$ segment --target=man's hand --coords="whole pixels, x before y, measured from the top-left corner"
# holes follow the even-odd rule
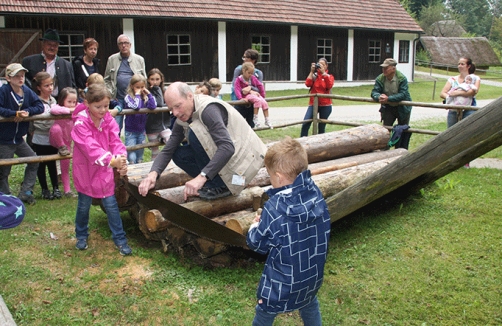
[[[145,196],[146,196],[149,190],[153,188],[155,186],[158,174],[154,171],[153,171],[149,173],[145,179],[143,179],[138,187],[138,191],[140,195]]]
[[[197,177],[185,183],[184,196],[184,200],[186,201],[187,200],[189,196],[199,196],[198,190],[201,189],[207,180],[206,177],[203,176],[199,174]]]
[[[379,102],[382,104],[387,104],[388,102],[388,96],[385,94],[381,94],[379,97]]]

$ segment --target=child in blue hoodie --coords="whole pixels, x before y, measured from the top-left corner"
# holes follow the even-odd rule
[[[19,157],[37,156],[31,148],[25,141],[23,137],[27,135],[29,128],[29,122],[24,120],[26,117],[44,113],[44,106],[42,102],[35,93],[25,85],[25,74],[28,70],[18,63],[12,63],[6,67],[5,73],[8,84],[4,85],[0,88],[0,116],[4,118],[12,118],[13,121],[0,123],[0,159],[6,159],[13,158],[15,153]],[[33,188],[36,181],[38,167],[38,163],[31,163],[26,166],[23,182],[18,197],[24,202],[31,205],[35,203],[33,192]],[[8,180],[11,170],[11,166],[2,166],[0,169],[0,192],[7,194],[11,193],[9,186]]]
[[[247,244],[253,250],[259,253],[268,255],[258,288],[256,312],[253,325],[272,325],[277,314],[298,310],[305,325],[313,326],[322,325],[318,300],[316,295],[323,281],[323,272],[327,254],[330,231],[330,217],[323,195],[311,178],[306,152],[299,142],[288,137],[268,148],[264,161],[273,188],[267,191],[270,199],[265,203],[261,216],[256,218],[247,235]]]

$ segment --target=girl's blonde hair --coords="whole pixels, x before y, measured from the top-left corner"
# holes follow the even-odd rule
[[[39,72],[33,77],[32,84],[33,88],[38,96],[39,94],[40,96],[40,92],[38,88],[42,83],[44,81],[47,79],[53,79],[49,73],[45,72],[41,71],[43,72]]]
[[[165,82],[163,73],[157,68],[153,68],[148,72],[147,77],[147,88],[149,89],[153,86],[151,86],[148,81],[149,77],[155,74],[157,74],[160,76],[161,82],[159,86],[163,93],[165,89],[164,82],[165,84]]]
[[[85,98],[88,104],[102,101],[105,98],[111,99],[111,95],[105,85],[106,84],[94,83],[96,84],[89,85],[88,88]]]
[[[104,79],[102,75],[98,73],[92,73],[87,79],[86,84],[87,82],[87,86],[89,86],[96,83],[102,84],[106,84],[105,83]]]
[[[64,106],[64,102],[68,96],[68,95],[73,94],[78,98],[77,92],[74,88],[70,87],[66,87],[59,92],[58,97],[58,101],[57,101],[59,106]]]
[[[244,62],[242,65],[241,72],[246,71],[250,69],[254,69],[256,67],[252,64],[254,63],[248,62]]]
[[[146,87],[147,85],[147,79],[142,75],[138,74],[134,74],[131,78],[130,82],[127,89],[127,94],[131,96],[133,99],[135,96],[135,94],[133,89],[133,85],[139,82],[143,82]],[[143,96],[143,100],[147,100],[147,96]]]
[[[220,80],[217,78],[212,78],[208,81],[211,86],[213,90],[220,90],[222,88],[222,84]]]
[[[294,180],[300,173],[308,168],[308,159],[307,152],[299,142],[288,136],[283,140],[278,142],[271,146],[267,151],[264,159],[264,163],[267,169],[272,173],[279,172],[287,176],[291,179]]]

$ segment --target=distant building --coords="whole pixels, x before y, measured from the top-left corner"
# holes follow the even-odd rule
[[[245,49],[253,47],[261,53],[257,67],[263,71],[268,89],[278,82],[303,82],[310,69],[310,63],[323,56],[328,59],[330,73],[335,75],[336,80],[371,80],[382,71],[380,65],[387,57],[395,57],[399,64],[399,69],[412,81],[413,75],[416,42],[423,30],[396,0],[333,0],[320,3],[301,0],[257,0],[250,2],[233,0],[219,1],[122,0],[70,1],[26,1],[4,1],[0,6],[0,48],[8,48],[9,58],[4,57],[0,64],[4,66],[17,54],[19,58],[41,51],[36,37],[31,37],[35,29],[41,33],[48,28],[57,28],[64,42],[60,47],[59,53],[63,58],[70,59],[82,53],[82,42],[85,37],[93,37],[100,43],[98,55],[102,62],[100,69],[104,70],[108,56],[117,52],[116,39],[121,32],[129,35],[133,44],[132,51],[144,56],[147,70],[156,67],[165,73],[167,83],[179,80],[194,82],[216,77],[225,82],[231,81],[234,67],[242,62],[241,57]],[[19,52],[26,45],[26,50]]]
[[[491,66],[501,66],[501,62],[485,37],[474,37],[470,38],[460,37],[444,37],[422,36],[420,39],[420,43],[418,46],[417,51],[421,49],[427,51],[433,64],[438,65],[449,66],[455,68],[459,58],[463,56],[470,57],[479,69],[487,69]]]
[[[444,20],[433,23],[430,27],[425,30],[426,36],[445,37],[461,37],[467,34],[464,28],[455,20]]]

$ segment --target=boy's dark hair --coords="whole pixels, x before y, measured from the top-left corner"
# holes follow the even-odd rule
[[[284,174],[294,180],[300,173],[308,168],[308,157],[306,151],[300,143],[288,136],[286,138],[274,144],[267,150],[264,161],[265,165],[270,172],[279,172]]]
[[[105,98],[111,99],[111,96],[109,92],[104,84],[98,84],[100,83],[96,84],[93,84],[89,86],[85,98],[88,104],[92,103],[99,102]]]
[[[33,77],[32,84],[33,90],[35,91],[37,95],[40,95],[40,91],[38,90],[38,86],[40,86],[44,80],[49,79],[49,78],[52,79],[51,75],[49,73],[42,71],[43,72],[39,72]]]
[[[71,87],[66,87],[61,90],[58,95],[58,105],[63,106],[64,106],[64,102],[66,98],[69,94],[73,94],[77,96],[78,99],[77,91],[73,88]]]
[[[252,63],[256,63],[258,61],[259,57],[259,52],[257,50],[251,49],[247,49],[244,54],[244,57],[251,59],[254,62]]]

